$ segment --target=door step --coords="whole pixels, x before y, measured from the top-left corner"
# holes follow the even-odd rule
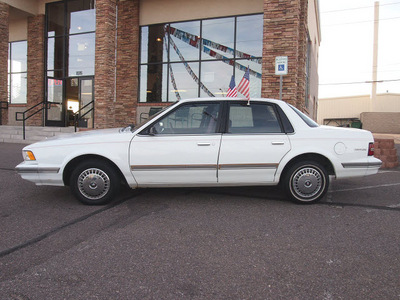
[[[25,141],[23,138],[23,131],[22,126],[16,126],[0,125],[0,142],[9,143],[15,143],[28,144],[43,140],[47,138],[62,135],[73,133],[75,132],[74,127],[50,127],[30,126],[26,126],[25,131]]]

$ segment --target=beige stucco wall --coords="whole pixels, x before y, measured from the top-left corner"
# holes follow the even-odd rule
[[[348,97],[329,98],[319,99],[318,110],[318,123],[323,124],[323,119],[344,118],[360,118],[360,114],[364,112],[400,112],[400,94],[392,94],[388,93],[386,94],[378,94],[377,99],[375,103],[371,103],[370,96],[368,95]]]
[[[263,0],[248,0],[244,1],[236,0],[221,0],[217,1],[213,0],[177,0],[173,1],[157,0],[142,0],[140,3],[140,25],[145,25],[154,24],[172,21],[181,21],[198,19],[203,18],[209,18],[225,16],[249,14],[254,13],[263,13]]]
[[[383,133],[400,134],[400,112],[363,112],[360,117],[363,125],[363,129],[365,129],[375,133]]]
[[[18,19],[10,20],[9,25],[9,41],[12,42],[16,41],[27,40],[27,20],[28,19],[24,18],[22,19]]]

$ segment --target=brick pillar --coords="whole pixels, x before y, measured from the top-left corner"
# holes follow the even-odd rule
[[[9,20],[9,7],[7,4],[0,2],[0,101],[8,101],[8,91],[7,87],[8,75],[8,51],[9,31],[8,24]],[[0,109],[1,116],[0,117],[0,124],[7,124],[8,120],[8,109]]]
[[[139,64],[138,60],[139,52],[139,0],[127,0],[118,2],[118,23],[117,56],[117,75],[116,88],[115,117],[115,126],[122,126],[136,122],[136,112],[138,93],[138,73]]]
[[[263,25],[264,29],[263,48],[262,83],[262,97],[271,98],[279,98],[279,76],[275,75],[275,56],[288,56],[288,75],[283,76],[283,85],[282,100],[294,105],[302,109],[304,105],[304,89],[305,78],[299,78],[305,75],[305,44],[304,35],[306,31],[305,23],[307,19],[307,1],[303,0],[282,1],[278,0],[264,0],[264,21]]]
[[[28,40],[27,63],[27,109],[43,101],[44,99],[44,62],[44,46],[45,41],[44,37],[45,19],[44,15],[36,15],[28,18]],[[27,122],[28,125],[43,126],[43,111],[30,118]]]
[[[116,0],[96,0],[96,38],[95,61],[95,128],[115,127],[115,79],[115,69],[116,65],[115,58],[116,36]]]

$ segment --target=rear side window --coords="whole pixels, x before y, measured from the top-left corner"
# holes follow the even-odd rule
[[[319,127],[318,123],[317,123],[296,108],[291,105],[289,105],[299,116],[309,127]]]
[[[268,104],[262,103],[252,103],[249,105],[238,103],[230,103],[229,108],[229,116],[228,133],[281,133],[282,129],[276,112],[273,106]]]

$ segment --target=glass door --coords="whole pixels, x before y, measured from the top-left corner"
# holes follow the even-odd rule
[[[47,85],[47,97],[45,113],[45,126],[57,126],[61,127],[65,126],[65,120],[64,97],[64,80],[51,78],[48,78]]]
[[[93,90],[94,84],[94,80],[92,76],[87,78],[79,78],[79,101],[80,105],[79,118],[80,118],[79,123],[79,127],[92,128],[94,127],[94,100],[93,96],[94,96]]]

